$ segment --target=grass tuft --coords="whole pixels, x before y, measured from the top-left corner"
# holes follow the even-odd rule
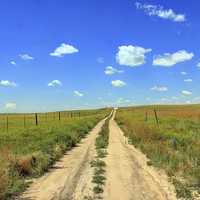
[[[18,128],[12,129],[8,132],[0,132],[0,199],[5,199],[3,200],[11,199],[25,189],[27,185],[26,180],[31,178],[40,176],[48,170],[55,162],[61,158],[65,151],[69,150],[77,144],[81,139],[85,137],[88,132],[94,127],[99,120],[104,118],[109,112],[109,110],[100,110],[102,111],[97,111],[95,115],[89,116],[80,117],[76,117],[61,121],[46,123],[37,127],[32,126],[28,128]]]
[[[129,139],[131,144],[140,149],[150,160],[148,164],[165,169],[165,170],[170,177],[182,177],[179,179],[183,179],[186,181],[181,181],[177,178],[173,181],[176,188],[178,198],[179,197],[189,199],[192,197],[193,190],[199,190],[200,186],[200,127],[199,123],[200,109],[199,105],[194,105],[188,106],[184,105],[180,106],[151,106],[119,109],[116,115],[116,120],[117,122],[123,130],[125,134]],[[157,116],[159,120],[159,124],[156,123],[154,109],[156,108],[157,112]]]

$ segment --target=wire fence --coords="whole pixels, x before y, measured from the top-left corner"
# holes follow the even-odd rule
[[[140,121],[142,121],[156,124],[158,127],[163,122],[167,120],[188,120],[199,123],[200,126],[200,106],[196,106],[175,106],[171,107],[165,106],[153,106],[145,107],[125,108],[120,111],[129,114],[131,113],[134,118]]]
[[[40,113],[20,114],[0,114],[0,131],[8,131],[15,128],[27,128],[33,126],[38,126],[46,124],[49,124],[61,121],[63,122],[64,121],[75,118],[85,117],[93,115],[101,114],[101,113],[106,110],[100,109],[102,110],[86,111],[68,111],[56,112]]]

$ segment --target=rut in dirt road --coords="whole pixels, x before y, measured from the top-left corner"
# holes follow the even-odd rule
[[[95,140],[103,125],[105,121],[105,119],[96,125],[96,127],[88,134],[86,138],[82,140],[80,144],[76,147],[67,153],[60,161],[56,163],[52,170],[51,170],[41,178],[37,179],[33,182],[25,193],[18,199],[23,200],[83,200],[85,196],[89,196],[93,193],[91,184],[92,182],[93,171],[89,163],[94,159],[95,153]]]
[[[166,175],[154,169],[153,167],[147,166],[147,160],[144,154],[135,149],[132,145],[129,145],[123,134],[121,130],[114,120],[115,112],[113,117],[110,121],[109,130],[110,128],[110,134],[108,150],[108,154],[106,160],[106,168],[107,176],[106,185],[104,191],[104,199],[107,200],[176,200],[176,195],[175,195],[173,186],[168,182]]]

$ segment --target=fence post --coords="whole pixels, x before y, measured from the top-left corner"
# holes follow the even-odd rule
[[[156,109],[154,109],[154,112],[157,125],[159,126],[159,121]]]
[[[71,111],[71,119],[73,117],[73,113]]]
[[[145,120],[147,123],[148,119],[148,112],[146,110],[145,116]]]
[[[35,114],[35,121],[37,127],[38,125],[38,116],[36,112]]]
[[[79,111],[79,118],[81,114],[80,113]]]
[[[61,119],[61,113],[59,111],[59,122]]]

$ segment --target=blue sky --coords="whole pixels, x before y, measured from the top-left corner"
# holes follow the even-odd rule
[[[161,103],[198,103],[200,99],[199,89],[200,73],[200,51],[199,47],[200,41],[199,32],[200,34],[199,13],[200,5],[197,1],[165,0],[137,0],[78,0],[21,0],[15,1],[8,0],[0,2],[0,23],[1,27],[0,38],[0,112],[28,112],[49,111],[69,109],[103,107],[109,105],[116,105],[120,106]]]

